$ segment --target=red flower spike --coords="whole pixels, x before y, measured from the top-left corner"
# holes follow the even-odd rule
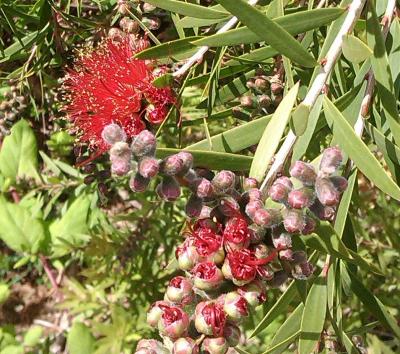
[[[154,112],[148,116],[150,123],[159,123],[164,120],[168,111],[168,106],[174,103],[174,98],[171,88],[156,88],[152,83],[155,77],[153,63],[133,58],[137,51],[135,44],[127,37],[118,37],[118,41],[108,38],[103,41],[99,46],[82,54],[77,60],[74,67],[66,76],[63,86],[66,93],[65,97],[67,102],[64,108],[73,124],[75,130],[79,135],[81,141],[89,144],[91,148],[103,152],[109,148],[108,144],[102,139],[103,128],[113,123],[120,125],[129,138],[145,129],[144,117],[146,112],[146,106],[152,105]]]

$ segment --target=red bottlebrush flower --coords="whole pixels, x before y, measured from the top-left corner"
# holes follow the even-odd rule
[[[144,117],[146,112],[146,107],[151,105],[153,109],[146,115],[150,122],[156,124],[163,121],[168,111],[168,106],[174,103],[174,98],[171,88],[157,88],[152,83],[157,74],[153,73],[153,67],[151,62],[133,58],[137,51],[129,37],[118,37],[118,41],[108,37],[99,46],[80,55],[75,64],[73,69],[68,72],[64,81],[63,88],[66,93],[65,97],[67,101],[64,109],[73,123],[75,131],[80,135],[80,140],[101,151],[106,150],[109,146],[102,138],[103,129],[111,123],[118,124],[125,132],[129,138],[145,129]]]
[[[176,339],[185,335],[187,332],[188,327],[190,322],[189,317],[180,307],[174,306],[165,306],[163,309],[163,313],[159,321],[158,326],[160,333],[169,337],[172,339]]]
[[[227,250],[230,251],[248,247],[250,243],[250,234],[247,223],[243,218],[239,217],[234,217],[229,220],[226,224],[224,232],[223,231],[224,244]]]
[[[222,305],[216,302],[208,301],[210,302],[201,302],[196,306],[195,315],[195,326],[197,331],[204,334],[211,336],[218,337],[223,335],[224,328],[227,320],[227,318]]]

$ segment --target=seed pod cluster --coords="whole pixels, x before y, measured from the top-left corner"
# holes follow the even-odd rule
[[[326,219],[325,215],[334,215],[341,194],[347,186],[347,181],[336,174],[342,159],[340,149],[330,147],[323,154],[318,172],[308,163],[297,161],[290,168],[290,177],[283,176],[276,179],[265,196],[259,188],[257,181],[249,177],[241,181],[232,171],[224,170],[214,174],[210,170],[193,168],[193,155],[183,151],[160,160],[155,159],[156,140],[153,134],[146,130],[133,137],[131,145],[127,144],[124,134],[110,126],[103,134],[104,140],[110,144],[110,157],[114,171],[118,171],[118,167],[113,167],[121,159],[137,167],[131,178],[130,185],[133,191],[145,191],[151,178],[162,179],[156,188],[157,194],[164,200],[173,201],[180,197],[182,187],[188,188],[191,193],[186,206],[188,221],[183,234],[183,242],[177,247],[176,254],[177,265],[181,273],[170,280],[163,300],[153,304],[148,313],[147,323],[158,330],[163,342],[141,340],[136,353],[226,353],[230,347],[238,346],[241,336],[240,323],[248,316],[252,309],[266,301],[268,288],[281,286],[289,278],[306,279],[313,274],[314,269],[305,252],[292,250],[292,236],[312,233],[319,219]],[[264,207],[267,197],[276,203],[271,207]],[[124,149],[128,146],[129,153]]]

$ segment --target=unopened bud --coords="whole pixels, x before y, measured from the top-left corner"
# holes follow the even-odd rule
[[[230,323],[229,323],[225,326],[223,335],[226,339],[230,347],[235,347],[239,344],[241,335],[241,331],[240,331],[239,327],[234,324]]]
[[[348,182],[346,178],[341,176],[331,176],[333,177],[329,177],[329,179],[335,187],[339,193],[343,193],[347,188],[348,184]]]
[[[172,176],[178,175],[179,173],[183,171],[184,165],[182,158],[177,154],[175,154],[165,158],[162,162],[161,167],[162,172],[167,175]]]
[[[338,147],[331,147],[324,150],[320,164],[320,170],[325,173],[327,174],[331,174],[335,172],[338,168],[342,162],[343,158],[343,155],[341,151]]]
[[[245,210],[246,214],[248,215],[250,219],[254,220],[256,213],[259,209],[263,209],[264,205],[263,204],[260,200],[252,200],[246,205]]]
[[[310,262],[306,261],[306,262],[295,265],[293,269],[292,270],[292,274],[295,279],[304,280],[308,278],[312,275],[314,271],[314,267],[313,266]]]
[[[103,140],[109,145],[113,145],[118,142],[125,142],[126,140],[126,135],[124,131],[119,125],[115,124],[112,123],[104,127],[104,128],[101,135]]]
[[[220,337],[216,338],[206,337],[208,338],[205,338],[202,344],[202,349],[205,353],[212,354],[226,354],[229,348],[229,345],[227,341],[224,337]]]
[[[266,290],[267,291],[265,284],[261,281],[259,280],[255,280],[251,282],[242,286],[238,289],[238,293],[244,297],[250,306],[255,307],[256,307],[265,302],[267,298]]]
[[[139,161],[138,168],[138,172],[144,177],[149,179],[154,177],[158,174],[159,168],[159,164],[157,159],[153,157],[148,157],[146,156]]]
[[[274,273],[270,265],[266,264],[267,265],[263,265],[258,268],[258,274],[261,280],[269,281],[273,279],[274,275]]]
[[[199,217],[202,211],[203,205],[203,200],[200,198],[194,195],[192,195],[187,202],[185,210],[188,217],[193,218]]]
[[[144,17],[142,20],[142,21],[146,27],[147,26],[150,30],[157,30],[159,29],[161,25],[161,21],[160,18],[156,17]]]
[[[137,21],[133,20],[128,17],[124,17],[120,20],[119,24],[120,26],[125,32],[130,33],[138,33],[140,29],[140,27]]]
[[[243,186],[244,191],[247,191],[251,189],[258,188],[258,181],[254,178],[249,177],[244,179]]]
[[[261,77],[257,78],[256,78],[254,83],[257,90],[261,92],[264,92],[269,89],[270,85],[270,83],[265,78]]]
[[[284,216],[283,222],[285,229],[290,233],[294,233],[299,232],[304,229],[305,224],[303,212],[301,210],[291,209],[292,210],[287,210]]]
[[[183,163],[183,168],[181,172],[180,170],[180,174],[185,175],[193,166],[193,155],[190,153],[186,151],[182,151],[178,153],[178,155],[181,159]]]
[[[263,240],[265,236],[266,232],[266,229],[257,225],[253,224],[251,225],[250,225],[248,229],[250,234],[250,243],[253,244],[257,244]]]
[[[287,249],[279,251],[279,258],[284,261],[292,261],[293,259],[293,251],[290,249]]]
[[[240,207],[238,203],[234,198],[230,197],[225,197],[221,199],[219,203],[219,209],[222,214],[226,216],[231,217],[238,215],[240,212]]]
[[[146,156],[150,156],[154,155],[156,147],[156,139],[154,135],[154,134],[147,130],[143,130],[143,131],[138,134],[139,135],[134,136],[131,146],[132,152],[135,156],[139,157]]]
[[[272,240],[273,244],[276,249],[284,249],[291,248],[292,246],[292,240],[291,235],[286,232],[280,232],[282,233],[277,233],[272,235]]]
[[[261,259],[268,257],[269,253],[270,253],[269,250],[268,246],[263,243],[258,243],[260,244],[255,245],[252,249],[256,258]]]
[[[166,296],[168,300],[172,302],[181,304],[186,305],[192,302],[193,298],[194,298],[193,285],[188,279],[182,276],[178,276],[171,279],[167,288],[166,292]]]
[[[315,216],[321,220],[332,221],[334,221],[333,220],[335,216],[335,210],[333,207],[329,206],[323,206],[319,200],[315,200],[315,201],[311,207],[310,206],[310,211],[312,211]]]
[[[165,176],[160,184],[156,187],[156,191],[160,198],[161,198],[167,201],[174,201],[179,198],[179,197],[181,193],[181,189],[175,178],[171,177]]]
[[[158,327],[160,334],[168,337],[174,340],[186,335],[188,330],[190,320],[188,316],[180,307],[174,306],[168,306],[163,309],[163,313],[158,323]]]
[[[147,188],[149,184],[150,180],[150,179],[144,177],[138,173],[133,176],[131,176],[129,183],[129,185],[132,191],[135,192],[144,192]]]
[[[264,227],[268,227],[266,228],[277,226],[282,220],[282,216],[280,211],[276,209],[259,209],[255,212],[253,220],[257,225]]]
[[[131,159],[131,151],[128,144],[124,142],[120,141],[122,142],[116,142],[111,148],[109,154],[110,152],[110,161],[113,162],[116,160],[122,159],[127,161],[129,163]]]
[[[116,175],[119,176],[123,176],[129,173],[131,166],[130,161],[123,158],[114,158],[111,165],[111,172]]]
[[[198,354],[199,352],[199,348],[195,341],[191,338],[190,337],[186,337],[184,338],[180,338],[175,341],[173,345],[172,352],[172,354]]]
[[[338,190],[337,190],[331,180],[327,178],[317,178],[315,186],[315,189],[317,197],[323,206],[335,206],[339,203],[340,199],[340,194]]]
[[[196,188],[195,186],[197,196],[200,198],[208,198],[212,197],[214,190],[213,192],[213,187],[211,182],[203,177],[196,182]]]
[[[277,78],[276,77],[272,77],[270,80],[270,82],[271,92],[275,95],[279,95],[283,90],[283,85],[281,81]]]
[[[117,3],[117,11],[122,15],[128,15],[130,11],[130,7],[129,2],[128,0],[118,0]]]
[[[315,183],[316,175],[315,169],[309,164],[306,163],[302,161],[295,161],[291,167],[289,172],[291,176],[301,181],[304,185],[309,186],[314,184]]]
[[[143,339],[139,341],[137,346],[137,350],[142,350],[146,349],[151,351],[149,352],[139,352],[140,353],[153,354],[157,354],[163,352],[164,348],[162,343],[156,340],[152,339]],[[137,354],[138,352],[138,351],[136,352]]]
[[[156,328],[163,312],[164,307],[169,305],[169,303],[165,301],[156,301],[151,307],[147,314],[147,323],[152,327]]]
[[[286,185],[282,183],[280,183],[276,181],[270,188],[268,192],[269,197],[275,202],[284,203],[287,201],[288,195],[290,193],[291,189]]]
[[[222,194],[226,193],[230,191],[234,188],[236,180],[236,176],[235,175],[232,171],[224,170],[222,171],[221,171],[213,178],[212,183],[214,189],[218,194]]]
[[[253,189],[249,189],[246,193],[250,201],[255,200],[262,200],[263,196],[261,190],[260,190],[256,188],[251,188]]]
[[[195,247],[185,242],[184,244],[178,247],[175,254],[178,262],[178,265],[181,270],[188,271],[192,269],[199,261],[200,256],[197,252]]]
[[[272,99],[267,95],[263,95],[258,98],[258,99],[260,107],[265,109],[269,108],[272,104]]]
[[[305,224],[303,229],[302,230],[302,234],[304,235],[308,235],[314,232],[316,227],[316,221],[311,217],[307,215],[304,218]]]
[[[195,287],[201,290],[208,291],[217,289],[221,285],[223,281],[223,275],[221,271],[214,263],[210,262],[202,262],[195,266],[192,272],[194,279],[194,283]]]
[[[314,201],[315,197],[314,192],[311,188],[304,187],[296,190],[292,190],[288,195],[288,204],[293,208],[298,209],[302,209],[310,206]]]
[[[249,108],[255,108],[256,106],[256,101],[253,96],[251,96],[245,95],[240,98],[240,103],[242,107]]]
[[[229,320],[236,322],[241,320],[245,317],[247,317],[249,313],[248,309],[247,302],[244,297],[242,297],[239,293],[235,292],[231,292],[226,294],[224,304],[224,310]]]
[[[146,13],[154,11],[157,7],[156,6],[146,2],[145,1],[142,5],[143,12]]]

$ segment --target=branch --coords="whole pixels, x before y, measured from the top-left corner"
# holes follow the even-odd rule
[[[341,54],[342,50],[343,36],[351,32],[364,6],[366,0],[353,0],[348,9],[348,13],[336,37],[321,64],[320,70],[302,103],[311,109],[314,105],[319,95],[324,88],[328,78],[338,58]],[[276,175],[282,168],[298,137],[290,130],[284,142],[275,157],[275,160],[270,169],[261,187],[261,190],[265,190],[272,182]]]
[[[187,62],[178,70],[172,75],[176,78],[177,78],[181,77],[186,74],[189,69],[194,65],[197,63],[201,62],[203,58],[205,53],[209,50],[209,46],[203,46],[199,48],[199,49],[193,56],[189,58]],[[238,21],[237,17],[232,17],[221,29],[217,31],[218,34],[226,32],[232,28]],[[259,1],[257,0],[249,0],[248,4],[253,5],[254,5]]]

